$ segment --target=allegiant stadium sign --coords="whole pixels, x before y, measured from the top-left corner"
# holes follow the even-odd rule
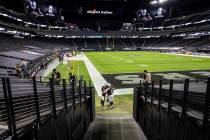
[[[112,15],[114,13],[111,11],[105,11],[101,10],[103,11],[95,10],[89,10],[88,9],[87,14],[98,15]]]

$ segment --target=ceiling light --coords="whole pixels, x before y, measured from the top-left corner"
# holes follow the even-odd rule
[[[156,0],[152,1],[151,0],[150,4],[154,5],[158,3],[158,1]]]
[[[168,0],[159,0],[159,3],[163,3],[167,1]]]

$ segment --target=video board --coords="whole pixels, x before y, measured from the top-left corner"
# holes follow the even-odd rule
[[[43,16],[54,17],[58,16],[58,8],[55,6],[49,3],[46,3],[45,1],[45,3],[40,0],[24,0],[25,12],[34,16],[38,17]]]
[[[145,9],[145,8],[140,9],[137,11],[136,12],[137,20],[140,21],[145,21],[158,19],[163,18],[167,18],[168,14],[167,16],[167,8],[162,7],[158,7],[158,8]]]

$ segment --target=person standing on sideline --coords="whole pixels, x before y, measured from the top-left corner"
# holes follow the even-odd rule
[[[104,85],[103,85],[101,89],[102,93],[101,98],[101,108],[104,109],[104,105],[106,93],[106,89]]]
[[[61,76],[60,72],[57,72],[56,75],[56,83],[59,84],[61,80]]]
[[[144,84],[149,85],[151,84],[151,73],[146,70],[144,70],[144,75],[143,80],[144,78]]]
[[[114,106],[114,92],[113,94],[114,90],[113,86],[110,86],[110,93],[109,98],[110,108],[112,109]]]
[[[17,63],[16,66],[16,76],[20,78],[21,78],[21,68],[19,63]]]
[[[57,73],[56,69],[53,69],[52,75],[52,79],[55,81],[57,78]]]
[[[70,83],[73,79],[74,78],[72,73],[69,73],[69,81]]]

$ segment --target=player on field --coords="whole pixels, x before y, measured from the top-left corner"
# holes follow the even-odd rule
[[[106,93],[106,89],[104,85],[103,85],[101,89],[102,93],[101,100],[101,108],[104,108],[104,105]]]
[[[144,70],[144,75],[143,80],[144,78],[144,84],[146,85],[150,85],[151,83],[151,73],[146,70]]]

